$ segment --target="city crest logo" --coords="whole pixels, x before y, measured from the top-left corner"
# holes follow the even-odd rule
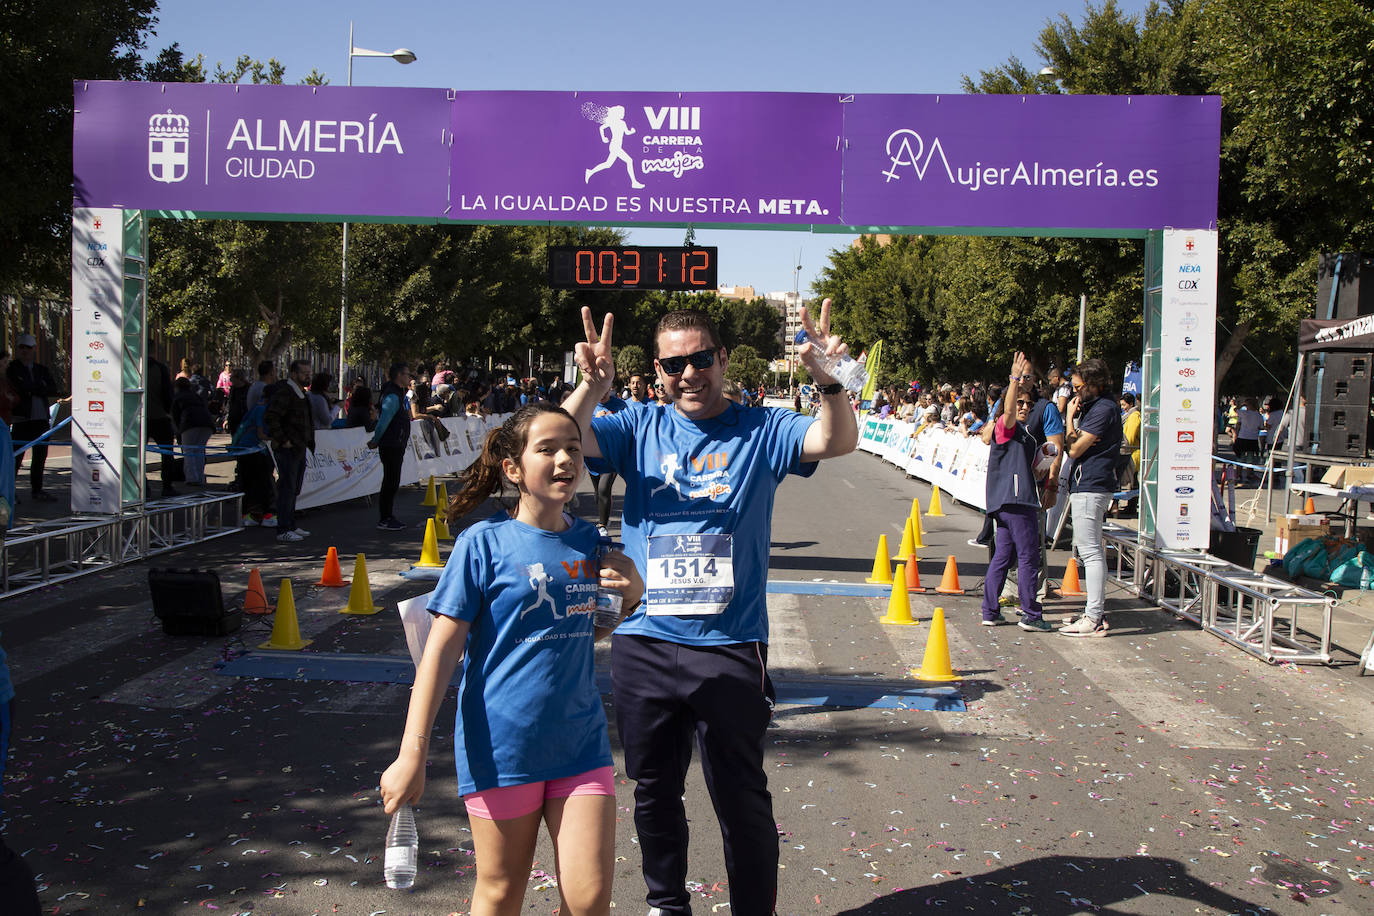
[[[176,183],[185,179],[189,171],[189,156],[190,122],[188,117],[168,111],[164,114],[154,114],[149,119],[148,142],[148,173],[152,179],[165,183]]]

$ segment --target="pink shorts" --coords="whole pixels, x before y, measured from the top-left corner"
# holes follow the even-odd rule
[[[547,799],[589,795],[615,796],[613,767],[606,766],[569,777],[514,786],[493,788],[463,796],[468,815],[490,820],[505,820],[520,817],[541,809]]]

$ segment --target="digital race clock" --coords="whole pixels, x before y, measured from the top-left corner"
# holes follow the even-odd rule
[[[714,290],[717,285],[717,247],[583,246],[549,246],[549,285],[555,289],[606,289]]]

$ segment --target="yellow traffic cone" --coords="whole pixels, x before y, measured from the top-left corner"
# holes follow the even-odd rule
[[[945,517],[942,508],[940,490],[938,486],[934,486],[928,509],[926,513],[926,517]]]
[[[453,536],[450,532],[446,522],[447,508],[447,503],[445,499],[436,508],[434,520],[438,540],[453,540]],[[441,483],[441,496],[443,495]]]
[[[437,538],[437,529],[435,519],[427,519],[426,530],[420,560],[413,565],[418,568],[442,568],[444,563],[439,556]]]
[[[871,574],[866,580],[868,583],[881,584],[893,582],[892,577],[886,535],[880,535]]]
[[[914,546],[913,542],[914,538],[913,531],[913,527],[909,516],[905,521],[903,532],[898,551],[893,558],[894,562],[904,562],[907,556],[913,552]]]
[[[442,512],[446,517],[449,505],[449,498],[445,481],[439,481],[437,497],[438,507],[437,511]]]
[[[943,608],[937,607],[934,612],[921,668],[911,672],[913,677],[920,680],[943,682],[959,680],[960,676],[954,673],[951,663]]]
[[[437,503],[436,496],[435,479],[433,475],[430,475],[425,495],[422,501],[421,505],[427,507],[434,507]]]
[[[923,540],[923,532],[920,518],[919,509],[909,519],[912,526],[912,549],[921,549],[925,547]]]
[[[281,581],[272,632],[269,641],[260,645],[259,649],[284,650],[298,650],[310,644],[310,640],[301,640],[290,579],[284,577]]]
[[[914,519],[919,519],[921,512],[919,497],[913,497],[909,516]]]
[[[364,554],[358,552],[356,556],[348,604],[339,613],[355,615],[372,615],[382,610],[374,604],[369,582]]]
[[[906,579],[905,563],[898,563],[895,571],[886,614],[880,619],[880,623],[892,625],[913,625],[917,623],[912,616],[906,584]]]

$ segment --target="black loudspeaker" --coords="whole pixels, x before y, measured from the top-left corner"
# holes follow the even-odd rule
[[[1342,319],[1374,314],[1374,257],[1357,253],[1321,254],[1318,271],[1318,289],[1314,314],[1316,319]],[[1338,266],[1340,274],[1334,304],[1331,296]]]
[[[154,613],[162,622],[164,632],[169,635],[188,636],[225,636],[238,630],[242,622],[242,610],[238,608],[225,612],[218,574],[211,570],[149,569],[148,578]]]
[[[1374,374],[1374,352],[1329,352],[1313,354],[1304,389],[1307,403],[1306,429],[1308,433],[1308,447],[1320,454],[1357,458],[1369,457],[1374,445],[1374,432],[1371,428],[1371,378]],[[1374,272],[1369,275],[1374,282]]]

